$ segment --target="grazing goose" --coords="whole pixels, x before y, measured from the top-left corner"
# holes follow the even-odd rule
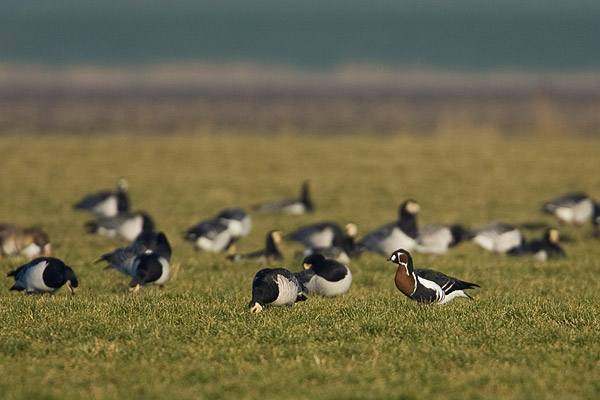
[[[99,218],[113,217],[120,213],[127,212],[129,211],[129,199],[127,194],[128,184],[124,178],[120,178],[117,183],[117,187],[115,191],[102,191],[88,195],[75,204],[73,208],[87,211],[93,214]]]
[[[26,294],[39,293],[53,293],[65,284],[71,292],[71,294],[75,294],[75,290],[78,286],[78,281],[72,268],[66,265],[59,259],[51,257],[38,257],[13,271],[8,272],[7,277],[14,277],[15,284],[9,290],[25,291]]]
[[[232,245],[234,241],[228,228],[228,225],[221,220],[216,218],[212,218],[201,222],[188,229],[184,235],[185,240],[192,242],[197,250],[198,249],[217,253],[226,250]]]
[[[358,231],[356,225],[352,223],[350,223],[345,226],[345,232],[342,236],[336,235],[331,245],[327,247],[319,247],[308,249],[304,252],[305,256],[316,253],[321,254],[327,258],[331,258],[341,262],[350,262],[352,258],[357,258],[360,256],[361,252],[355,242]]]
[[[336,223],[325,221],[327,222],[321,222],[315,223],[298,228],[293,232],[286,236],[287,240],[295,241],[299,242],[309,249],[316,248],[323,248],[330,247],[337,238],[342,238],[343,233],[340,227]]]
[[[251,312],[256,313],[261,312],[265,306],[291,306],[296,302],[307,300],[303,293],[304,288],[295,275],[286,269],[282,268],[277,268],[273,269],[267,268],[257,272],[252,283],[252,298],[248,306]]]
[[[457,297],[464,297],[472,299],[464,290],[479,287],[479,285],[459,280],[437,271],[426,269],[414,269],[412,258],[408,251],[400,249],[393,252],[388,260],[398,265],[398,268],[395,275],[395,283],[397,288],[408,297],[418,302],[443,304],[452,300]]]
[[[429,225],[419,229],[417,238],[416,239],[416,250],[423,253],[440,254],[444,254],[452,247],[461,242],[466,233],[465,229],[459,225],[456,224],[452,225]]]
[[[47,256],[50,254],[51,248],[48,235],[37,227],[24,228],[13,224],[4,223],[0,225],[0,258],[5,256],[16,255],[24,255],[28,257],[32,257],[44,255]]]
[[[561,222],[568,223],[572,223],[580,225],[592,218],[594,211],[594,204],[593,200],[583,193],[569,193],[556,198],[544,204],[543,211],[549,214],[556,216]]]
[[[565,252],[559,244],[560,235],[558,230],[554,228],[548,228],[544,233],[541,239],[534,239],[528,242],[523,239],[521,245],[510,250],[507,254],[514,255],[533,255],[536,259],[545,260],[552,258],[561,258],[566,256]]]
[[[327,259],[321,254],[315,253],[304,258],[303,263],[304,270],[295,274],[298,279],[304,286],[308,292],[328,297],[341,295],[348,291],[352,281],[352,275],[349,268],[340,262],[332,259]]]
[[[243,254],[237,254],[228,256],[228,259],[235,261],[240,261],[246,259],[263,259],[268,261],[272,259],[277,260],[281,260],[283,257],[279,250],[278,250],[277,246],[282,240],[281,233],[280,231],[272,230],[266,235],[265,244],[265,248],[263,249]]]
[[[151,232],[154,227],[154,223],[150,216],[142,212],[127,212],[120,213],[115,216],[102,218],[86,223],[86,227],[89,233],[95,233],[109,237],[132,242],[142,233]]]
[[[237,208],[230,209],[226,209],[222,211],[215,217],[225,224],[233,240],[237,240],[242,238],[248,235],[251,229],[252,224],[251,222],[251,218],[243,209]]]
[[[314,211],[314,206],[311,199],[310,192],[310,185],[309,181],[305,181],[302,185],[300,199],[289,199],[278,201],[262,203],[253,206],[253,210],[264,213],[281,213],[299,215]]]
[[[399,248],[413,249],[416,245],[417,227],[416,216],[420,210],[419,204],[410,198],[399,206],[399,216],[397,221],[393,223],[387,224],[364,236],[359,243],[359,247],[379,254],[386,255]]]
[[[483,248],[491,252],[502,253],[506,253],[512,249],[521,245],[522,241],[522,236],[520,231],[515,227],[507,224],[499,223],[493,223],[472,231],[468,236],[471,240]]]
[[[110,264],[104,268],[107,269],[114,268],[120,272],[133,277],[135,274],[133,267],[135,259],[142,254],[155,253],[169,261],[170,259],[171,249],[168,240],[163,232],[156,233],[152,232],[147,232],[139,235],[133,243],[129,246],[117,249],[114,252],[102,255],[100,259],[95,262],[107,261]]]
[[[157,237],[157,252],[146,252],[136,257],[133,262],[130,274],[133,278],[129,285],[129,291],[136,292],[141,286],[152,285],[157,285],[162,289],[169,278],[170,270],[171,247],[164,234],[161,237]]]

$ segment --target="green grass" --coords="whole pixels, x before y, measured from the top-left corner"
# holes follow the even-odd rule
[[[186,228],[225,207],[240,206],[297,194],[302,180],[311,178],[317,211],[308,217],[253,215],[253,233],[237,246],[240,252],[262,247],[265,233],[273,227],[288,232],[302,224],[322,220],[357,223],[361,235],[395,218],[398,204],[410,196],[421,204],[420,224],[459,222],[473,228],[495,220],[517,224],[535,222],[554,224],[552,218],[539,213],[541,202],[569,190],[583,190],[600,197],[598,166],[599,140],[587,139],[506,138],[474,134],[467,136],[430,137],[330,138],[282,136],[210,136],[3,137],[0,141],[0,208],[3,220],[25,225],[39,225],[51,235],[54,254],[72,266],[80,278],[80,291],[72,298],[63,288],[54,296],[28,296],[8,290],[12,283],[7,277],[0,295],[0,397],[4,399],[223,398],[379,399],[596,398],[600,395],[600,297],[599,293],[600,247],[589,226],[560,228],[571,240],[564,244],[568,259],[546,262],[488,254],[471,243],[463,243],[444,256],[414,255],[416,267],[433,268],[482,285],[472,293],[475,301],[460,299],[443,306],[426,306],[407,300],[393,285],[394,268],[384,257],[368,254],[350,265],[355,279],[349,293],[340,299],[313,298],[289,308],[270,308],[255,316],[247,312],[252,277],[263,265],[252,262],[230,264],[222,256],[196,252],[180,236]],[[89,217],[70,208],[73,202],[93,190],[113,187],[120,175],[130,180],[132,205],[151,214],[173,243],[173,276],[164,291],[150,286],[133,295],[126,292],[128,278],[93,262],[102,254],[122,245],[106,238],[87,235],[82,225]],[[299,270],[298,246],[287,244],[281,248],[287,258],[279,266]],[[25,261],[21,259],[0,259],[2,275]],[[531,229],[524,231],[528,238],[541,232]]]

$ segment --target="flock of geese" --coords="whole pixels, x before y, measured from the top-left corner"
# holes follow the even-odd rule
[[[250,216],[241,208],[229,208],[189,228],[183,237],[199,250],[217,253],[225,252],[232,262],[248,259],[275,261],[284,258],[277,246],[284,240],[299,242],[305,247],[302,272],[292,272],[283,268],[264,268],[257,272],[252,282],[252,297],[248,306],[252,312],[260,312],[264,307],[290,305],[306,299],[306,295],[339,296],[349,291],[353,276],[346,264],[366,251],[386,256],[388,261],[398,265],[395,277],[396,287],[409,298],[424,303],[445,303],[457,297],[471,297],[464,291],[480,286],[428,269],[414,269],[411,252],[442,254],[462,241],[470,240],[488,251],[518,256],[529,255],[542,260],[566,255],[559,243],[558,229],[548,227],[541,238],[526,240],[517,227],[508,224],[493,223],[470,231],[457,224],[417,227],[417,216],[421,208],[415,200],[409,199],[400,204],[397,220],[382,226],[357,240],[357,226],[351,223],[342,228],[336,223],[325,221],[303,226],[284,236],[279,230],[267,232],[264,249],[237,255],[232,246],[250,233],[252,225]],[[129,290],[136,291],[147,285],[157,285],[162,288],[168,281],[170,272],[171,246],[165,234],[154,230],[154,222],[147,213],[131,211],[127,182],[120,178],[115,189],[85,195],[73,208],[91,213],[96,218],[85,225],[88,231],[130,243],[100,257],[97,261],[130,277]],[[30,293],[53,293],[65,284],[73,295],[79,284],[75,272],[61,260],[50,256],[51,247],[48,235],[37,227],[25,228],[12,224],[0,224],[0,256],[22,255],[34,259],[6,275],[15,279],[11,289]],[[561,222],[581,225],[590,221],[598,233],[600,225],[600,205],[583,193],[568,193],[544,204],[543,210],[555,216]],[[258,213],[306,214],[314,211],[309,182],[303,182],[299,198],[263,203],[252,207]]]

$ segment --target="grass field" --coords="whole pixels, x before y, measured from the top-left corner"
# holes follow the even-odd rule
[[[247,311],[252,277],[263,265],[252,261],[233,265],[222,256],[196,252],[180,236],[186,228],[224,208],[297,195],[302,179],[311,179],[317,211],[304,217],[253,215],[253,232],[237,246],[240,252],[262,247],[265,233],[273,227],[288,232],[303,224],[323,220],[357,223],[360,235],[395,219],[399,203],[411,196],[421,204],[420,224],[460,222],[471,228],[493,221],[554,224],[553,218],[540,214],[540,203],[564,192],[578,189],[600,198],[599,164],[600,140],[587,138],[569,139],[511,138],[473,133],[465,136],[319,138],[315,136],[102,136],[82,138],[66,136],[9,136],[0,138],[0,219],[24,225],[39,225],[51,235],[53,254],[70,264],[79,276],[80,289],[74,298],[63,288],[54,296],[28,296],[7,290],[13,283],[6,277],[0,296],[0,399],[228,398],[373,399],[596,398],[600,395],[600,239],[592,236],[591,226],[559,228],[570,240],[564,244],[568,259],[545,262],[489,254],[471,243],[464,243],[443,256],[414,255],[415,267],[434,268],[482,286],[471,293],[476,300],[459,299],[443,306],[425,306],[408,300],[393,286],[394,266],[381,256],[367,254],[350,265],[355,280],[348,294],[337,299],[311,298],[290,308],[268,309],[255,316]],[[148,211],[173,244],[172,277],[164,291],[151,286],[133,294],[127,293],[128,278],[93,263],[100,255],[124,244],[86,234],[83,226],[89,217],[72,209],[72,203],[91,191],[113,187],[120,176],[128,178],[133,208]],[[299,247],[287,243],[281,248],[287,258],[278,266],[299,271],[301,260],[294,256]],[[0,259],[2,275],[26,261],[21,258]],[[539,235],[541,230],[525,229],[525,236]]]

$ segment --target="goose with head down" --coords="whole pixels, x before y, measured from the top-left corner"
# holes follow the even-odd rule
[[[23,291],[27,294],[38,293],[48,293],[52,294],[65,284],[74,296],[75,290],[78,286],[78,280],[72,268],[68,266],[60,259],[51,257],[38,257],[28,263],[21,266],[15,270],[8,272],[7,277],[14,277],[14,284],[9,290]]]
[[[248,305],[252,313],[259,313],[267,306],[290,306],[297,302],[307,300],[303,293],[304,288],[296,276],[286,269],[282,268],[266,268],[257,272],[252,283],[252,298]]]

